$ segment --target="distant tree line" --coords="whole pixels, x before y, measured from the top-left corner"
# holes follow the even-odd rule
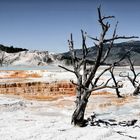
[[[27,49],[23,48],[25,49],[21,48],[18,48],[11,46],[10,47],[2,45],[1,43],[0,45],[0,50],[3,51],[7,52],[8,53],[15,53],[23,51],[28,51],[28,49]]]

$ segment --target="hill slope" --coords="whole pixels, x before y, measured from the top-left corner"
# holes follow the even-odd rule
[[[112,48],[110,53],[109,56],[105,62],[105,64],[109,64],[118,60],[129,50],[131,49],[131,54],[132,60],[136,61],[135,62],[135,65],[140,65],[140,41],[128,41],[130,42],[125,42],[114,44],[114,47]],[[89,62],[90,63],[94,63],[97,52],[97,47],[93,46],[94,47],[89,48],[89,52],[90,51],[87,58],[88,58]],[[70,62],[70,52],[65,52],[67,53],[62,53],[58,58],[59,60],[64,61],[64,62],[69,64]],[[78,58],[81,58],[82,56],[82,51],[81,49],[77,49],[76,52]],[[127,60],[123,60],[125,61],[122,61],[121,65],[128,65],[128,64]],[[107,48],[108,45],[105,46],[103,51],[105,52]]]
[[[5,54],[4,55],[5,58],[3,62],[3,65],[7,66],[8,65],[19,65],[34,66],[46,65],[52,62],[53,60],[54,59],[50,57],[52,56],[47,52],[49,51],[40,51],[42,52],[36,51],[24,51],[16,53],[11,53],[1,52]]]
[[[32,66],[47,65],[51,63],[57,64],[58,63],[71,64],[71,59],[70,52],[67,52],[59,54],[51,54],[47,51],[29,51],[25,49],[25,50],[21,48],[15,50],[15,48],[10,51],[12,49],[7,49],[9,53],[8,53],[4,51],[0,51],[0,59],[1,61],[3,55],[4,57],[3,65],[25,65]],[[109,56],[105,62],[105,64],[110,64],[120,59],[127,51],[131,49],[132,59],[133,60],[135,60],[135,65],[140,65],[140,41],[128,41],[130,42],[125,42],[114,44],[114,47],[112,48]],[[94,47],[89,48],[89,52],[90,51],[87,58],[89,63],[94,63],[96,56],[97,51],[97,47],[94,46]],[[82,51],[81,49],[77,49],[76,52],[78,58],[81,58],[82,56]],[[127,60],[125,60],[121,62],[121,65],[127,65],[129,64]],[[105,52],[107,48],[108,45],[106,45],[103,51]],[[18,52],[15,51],[18,50]],[[0,48],[1,50],[1,46]]]
[[[8,53],[15,53],[23,51],[29,51],[27,49],[19,48],[18,48],[11,46],[10,47],[0,44],[0,50],[4,51]]]

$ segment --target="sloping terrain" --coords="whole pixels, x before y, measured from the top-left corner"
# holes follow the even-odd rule
[[[132,60],[136,61],[135,62],[135,65],[140,65],[140,59],[139,61],[140,55],[140,41],[130,41],[128,42],[116,43],[111,50],[109,56],[105,62],[105,64],[111,64],[111,63],[116,61],[120,59],[127,51],[131,50],[131,54]],[[94,47],[89,48],[89,53],[87,57],[89,62],[90,63],[94,63],[97,53],[97,47],[93,46]],[[70,52],[65,52],[67,53],[62,53],[58,58],[59,60],[64,61],[64,63],[68,64],[72,63],[69,61],[71,60],[70,56]],[[77,57],[80,58],[82,57],[82,51],[81,49],[77,49],[76,52]],[[127,60],[125,60],[121,62],[121,65],[127,65],[129,64]],[[104,54],[108,46],[108,44],[106,44],[106,47],[105,45],[103,52],[104,50]]]
[[[121,121],[123,126],[117,125],[107,126],[103,124],[99,126],[88,126],[83,128],[75,127],[70,124],[71,120],[71,116],[74,110],[75,103],[74,105],[75,98],[74,94],[65,95],[64,90],[60,90],[60,89],[69,88],[70,90],[70,85],[63,84],[55,85],[49,85],[50,91],[46,91],[42,92],[46,89],[45,85],[43,89],[43,84],[38,83],[33,83],[33,81],[50,82],[54,81],[67,80],[75,80],[75,76],[69,72],[57,70],[55,66],[55,71],[50,71],[49,69],[41,71],[37,70],[33,71],[0,71],[1,79],[0,110],[0,138],[3,140],[86,140],[84,139],[93,140],[125,140],[140,139],[140,133],[139,135],[140,127],[140,96],[135,96],[135,97],[131,95],[132,91],[134,90],[131,85],[127,78],[117,77],[117,79],[122,81],[124,85],[120,90],[121,94],[126,98],[117,98],[116,94],[114,89],[106,89],[99,91],[93,92],[89,100],[86,112],[85,118],[90,117],[93,111],[96,113],[96,119],[100,119],[106,121],[113,118],[118,125]],[[18,95],[13,94],[12,91],[17,90],[14,93],[18,92],[19,87],[21,92],[21,86],[27,90],[26,95],[33,94],[36,92],[31,92],[33,87],[37,92],[42,97],[43,101],[31,100],[26,100],[30,98],[28,98]],[[42,96],[42,93],[46,94],[58,88],[60,92],[55,92],[55,98],[53,100],[47,99]],[[117,67],[114,72],[117,76],[120,71],[127,71],[129,67]],[[124,126],[123,122],[128,122],[134,119],[137,121],[135,125],[129,126]],[[108,79],[108,73],[102,77],[101,81]],[[105,66],[102,66],[98,72],[102,71]],[[21,79],[23,81],[14,82],[15,78],[17,80]],[[139,71],[140,67],[136,67],[136,70]],[[10,78],[12,81],[8,84],[7,79],[9,82]],[[27,83],[23,80],[29,80]],[[63,91],[62,95],[59,93]],[[5,89],[2,89],[4,85]],[[7,92],[5,91],[7,88]]]
[[[8,53],[14,53],[24,51],[28,51],[28,49],[18,48],[12,46],[8,47],[10,46],[7,46],[0,44],[0,50],[3,51],[7,52]]]
[[[99,126],[88,126],[83,128],[75,127],[70,124],[71,118],[72,113],[74,109],[74,97],[65,97],[51,101],[33,101],[25,100],[21,98],[16,98],[0,95],[0,135],[2,140],[36,140],[40,139],[45,140],[86,140],[84,139],[93,140],[125,140],[140,139],[140,133],[139,135],[140,127],[139,129],[140,123],[139,117],[140,117],[139,107],[140,98],[135,99],[135,98],[126,99],[124,102],[123,99],[117,99],[116,96],[110,95],[101,95],[97,96],[97,95],[91,97],[91,100],[88,105],[88,112],[85,114],[88,118],[93,110],[97,114],[97,118],[106,120],[111,119],[115,119],[116,123],[125,121],[129,121],[133,119],[137,119],[137,123],[133,126],[107,126],[109,127],[103,125]],[[110,106],[105,105],[110,103]]]
[[[13,53],[8,53],[4,52],[3,56],[4,55],[3,65],[5,66],[12,65],[20,65],[23,66],[21,65],[25,66],[23,65],[30,66],[35,66],[46,65],[50,63],[51,62],[52,62],[51,54],[50,56],[48,52],[49,51],[40,51],[42,52],[36,51],[21,51],[23,52]]]
[[[4,48],[4,50],[0,48],[2,51],[0,53],[1,55],[0,58],[1,61],[3,56],[4,60],[2,61],[2,65],[6,65],[4,66],[11,65],[17,65],[36,66],[42,66],[47,65],[51,63],[55,64],[62,63],[68,65],[72,64],[71,63],[71,59],[70,52],[68,52],[57,54],[52,54],[47,51],[40,51],[34,50],[36,51],[30,51],[23,49],[17,49],[15,47],[14,51],[13,48],[11,52],[16,51],[13,53],[9,53],[10,49],[5,48],[9,51],[5,52],[6,51]],[[128,51],[131,49],[131,54],[132,60],[136,61],[135,62],[135,65],[140,65],[140,60],[139,62],[140,54],[140,41],[128,41],[130,42],[126,42],[114,44],[114,47],[112,48],[108,58],[107,59],[104,64],[104,65],[109,64],[118,60]],[[87,57],[89,64],[93,64],[95,60],[97,52],[97,48],[96,47],[93,47],[89,48],[89,53]],[[81,58],[82,56],[82,51],[81,49],[77,49],[76,52],[78,58]],[[129,64],[127,60],[125,59],[119,64],[122,65],[127,65]],[[103,51],[105,52],[108,46],[108,44],[106,44]],[[17,50],[19,52],[16,52]]]

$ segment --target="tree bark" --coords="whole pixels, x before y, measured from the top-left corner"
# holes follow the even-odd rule
[[[136,87],[133,93],[134,96],[138,95],[140,92],[140,85]]]
[[[85,123],[84,116],[86,107],[88,100],[86,101],[87,100],[83,100],[85,101],[81,100],[75,110],[72,116],[72,120],[71,123],[75,125],[76,127],[76,125],[82,127],[86,125]]]
[[[114,71],[114,67],[110,70],[111,76],[116,87],[118,87],[118,83],[116,81],[113,71]],[[121,97],[120,92],[118,88],[114,89],[116,90],[116,93],[118,98],[122,98],[122,95]]]

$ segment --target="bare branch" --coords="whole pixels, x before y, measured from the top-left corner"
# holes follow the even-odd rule
[[[69,81],[74,85],[79,87],[83,89],[87,89],[86,90],[88,89],[81,84],[78,84],[76,83],[72,80]]]
[[[138,75],[140,75],[138,74],[140,73],[136,74],[134,66],[134,64],[131,60],[129,55],[128,57],[127,57],[130,64],[130,69],[133,74],[133,78],[128,77],[128,78],[131,82],[132,84],[135,88],[137,87],[136,83],[138,83],[136,80]]]
[[[82,46],[83,56],[82,61],[83,59],[83,81],[86,81],[87,77],[87,73],[86,68],[87,70],[87,64],[86,57],[88,53],[88,49],[87,48],[85,40],[86,42],[86,35],[85,34],[87,33],[84,34],[83,30],[81,30],[82,38]]]
[[[128,75],[124,75],[122,72],[118,75],[121,77],[128,78],[129,80],[132,84],[134,87],[133,80],[129,75],[129,73],[126,74]]]
[[[69,69],[63,66],[59,65],[57,66],[59,67],[66,70],[67,71],[68,71],[75,74],[75,71]]]
[[[113,46],[114,40],[112,40],[112,42],[111,40],[107,50],[106,51],[103,57],[103,59],[101,63],[103,64],[107,58],[109,54],[111,49]],[[115,26],[114,31],[112,37],[113,39],[116,35],[116,32],[118,23],[118,21]]]
[[[119,88],[118,82],[116,81],[113,71],[114,73],[114,66],[112,66],[111,70],[110,68],[110,73],[113,80],[114,84],[116,88],[115,91],[116,89],[116,93],[118,97],[122,97],[120,94],[120,92],[118,88]]]
[[[102,59],[101,64],[103,64],[107,58],[109,54],[111,49],[113,46],[113,42],[112,40],[108,48],[103,57],[103,61]]]
[[[103,85],[104,83],[103,81],[99,86],[98,84],[99,87]],[[97,88],[97,85],[96,86]]]
[[[99,41],[99,39],[97,37],[95,38],[88,35],[87,37],[95,41]]]
[[[79,86],[79,85],[72,80],[69,81],[74,85]]]
[[[115,18],[115,16],[104,16],[103,15],[102,20],[108,19]]]
[[[103,70],[96,78],[94,82],[94,87],[95,87],[98,81],[103,74],[110,69],[111,69],[111,65],[110,67]]]
[[[116,66],[127,57],[129,56],[132,49],[132,48],[126,52],[119,60],[113,63],[114,66]]]
[[[139,81],[136,80],[138,75],[140,74],[140,73],[138,73],[136,74],[134,66],[134,62],[131,61],[130,56],[127,56],[128,60],[130,64],[130,69],[133,75],[133,77],[131,77],[130,78],[129,73],[127,75],[123,75],[121,72],[119,75],[121,77],[127,77],[135,89],[133,93],[133,95],[138,95],[140,92],[140,85]]]
[[[101,5],[98,9],[98,14],[99,20],[98,20],[101,25],[103,31],[102,35],[103,39],[106,33],[110,27],[110,25],[107,21],[105,24],[104,19],[108,18],[106,17],[102,17],[101,12]]]
[[[88,90],[89,93],[94,91],[99,90],[104,88],[108,88],[117,89],[121,87],[115,86],[108,86],[109,81],[113,78],[109,78],[111,79],[108,79],[106,83],[104,85],[92,88],[93,89]]]
[[[138,77],[140,74],[140,73],[137,73],[136,76]]]
[[[137,36],[132,36],[128,37],[124,36],[117,36],[117,35],[114,37],[109,39],[105,39],[104,42],[105,43],[112,41],[114,41],[120,39],[129,39],[140,38]]]
[[[74,71],[76,71],[77,67],[76,62],[77,58],[76,57],[76,53],[74,49],[73,35],[71,33],[70,38],[70,40],[68,40],[69,48],[72,58],[72,64],[74,68]]]
[[[113,34],[113,39],[116,35],[116,32],[119,21],[118,23],[118,20],[115,26]]]

